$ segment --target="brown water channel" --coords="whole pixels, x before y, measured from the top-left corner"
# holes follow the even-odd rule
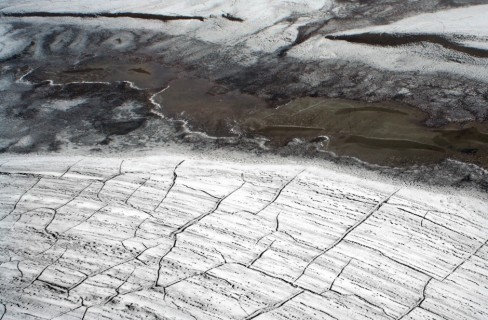
[[[253,95],[243,94],[207,80],[189,77],[183,73],[156,63],[139,63],[104,60],[93,61],[64,69],[38,69],[29,77],[39,80],[51,79],[59,83],[87,81],[131,81],[137,86],[155,93],[169,85],[167,89],[153,97],[161,105],[163,114],[169,118],[187,121],[190,129],[221,137],[243,134],[249,137],[264,137],[269,139],[267,145],[273,149],[285,146],[299,138],[303,142],[324,151],[329,151],[341,155],[353,156],[373,164],[401,166],[436,163],[448,157],[477,164],[488,169],[488,124],[472,123],[454,124],[441,128],[429,128],[423,125],[426,116],[418,109],[392,102],[370,103],[339,99],[316,98],[309,97],[299,98],[277,108],[271,108],[266,101]]]

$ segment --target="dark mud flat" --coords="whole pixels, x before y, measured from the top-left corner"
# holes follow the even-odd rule
[[[430,128],[424,125],[426,115],[419,110],[395,102],[369,103],[350,100],[307,97],[293,100],[276,108],[271,108],[264,100],[248,95],[228,90],[224,87],[202,79],[187,78],[176,80],[170,84],[169,88],[154,98],[162,105],[162,112],[170,118],[187,120],[192,130],[202,131],[214,136],[245,135],[251,137],[264,137],[268,139],[267,146],[271,148],[280,148],[292,144],[303,143],[315,146],[320,151],[329,151],[341,156],[352,156],[371,163],[392,166],[406,166],[420,164],[433,164],[449,157],[488,168],[488,125],[479,123],[452,124],[439,128]]]

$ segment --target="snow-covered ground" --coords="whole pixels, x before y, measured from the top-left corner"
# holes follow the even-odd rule
[[[361,171],[345,173],[327,163],[312,165],[303,159],[299,163],[272,157],[250,160],[244,156],[231,159],[169,150],[162,154],[149,156],[129,154],[106,157],[67,155],[0,155],[0,320],[25,319],[357,319],[431,320],[488,319],[488,200],[486,194],[409,185],[396,181],[385,181]],[[482,120],[488,79],[488,59],[426,41],[395,46],[354,43],[324,36],[376,33],[436,35],[467,47],[487,49],[487,4],[418,15],[382,26],[356,25],[356,17],[342,16],[350,1],[304,1],[220,0],[198,1],[156,0],[130,1],[0,0],[0,53],[4,74],[0,82],[5,103],[27,96],[30,84],[22,79],[50,58],[62,66],[64,56],[87,58],[104,52],[118,60],[131,54],[159,58],[166,63],[205,67],[203,75],[227,68],[236,74],[260,75],[260,63],[268,63],[266,72],[283,62],[296,86],[331,86],[343,79],[329,79],[333,73],[362,83],[348,83],[337,90],[343,98],[360,85],[390,86],[397,79],[413,75],[383,97],[416,96],[430,109],[434,103],[459,105],[462,94],[468,94],[463,103],[480,112],[475,118]],[[129,17],[44,17],[42,13],[140,13],[183,18],[166,22]],[[48,97],[50,109],[53,103],[62,111],[85,101],[83,97],[66,100]],[[416,79],[429,74],[427,99]],[[358,77],[347,66],[360,73],[381,72],[379,79]],[[23,125],[28,114],[19,112],[14,119]],[[29,146],[32,138],[27,135],[17,142]],[[117,97],[115,89],[100,96]],[[17,80],[20,84],[17,93],[10,89]],[[38,16],[22,17],[22,13],[37,12]]]
[[[488,315],[488,209],[486,199],[439,190],[427,190],[398,183],[356,177],[326,168],[273,160],[227,161],[176,153],[152,156],[107,158],[65,156],[0,156],[0,313],[3,319],[334,319],[486,319]]]
[[[381,69],[404,72],[419,71],[424,73],[447,72],[454,73],[483,81],[488,81],[488,72],[486,59],[480,59],[472,58],[470,64],[460,64],[451,60],[453,58],[460,58],[464,54],[454,54],[447,49],[435,45],[429,46],[420,42],[395,48],[389,47],[383,47],[329,40],[319,36],[292,51],[292,55],[299,58],[318,60],[336,58],[340,57],[344,59],[363,62]],[[452,9],[431,13],[422,14],[397,21],[391,24],[367,27],[339,32],[333,35],[355,35],[369,33],[377,34],[410,35],[440,35],[448,38],[453,36],[452,41],[471,48],[476,48],[487,50],[488,40],[488,4],[468,7]]]
[[[391,24],[350,30],[340,33],[345,34],[352,34],[360,32],[393,33],[426,34],[468,35],[486,37],[488,36],[488,18],[487,20],[488,5],[472,6],[446,10],[431,13],[427,13],[400,20]]]
[[[95,19],[57,18],[3,18],[4,23],[20,20],[37,23],[65,23],[107,28],[146,29],[159,30],[164,33],[220,45],[226,48],[238,47],[239,55],[247,56],[239,61],[244,65],[249,65],[257,61],[256,53],[272,53],[287,46],[294,46],[291,56],[302,61],[320,61],[331,59],[361,62],[379,69],[398,72],[420,72],[424,74],[447,73],[458,75],[484,82],[488,82],[488,66],[486,60],[440,47],[419,42],[395,48],[366,45],[325,39],[322,31],[302,43],[294,44],[301,27],[317,25],[323,27],[316,27],[318,31],[327,27],[327,22],[339,18],[342,3],[329,0],[301,1],[263,1],[259,0],[243,1],[239,0],[233,1],[216,0],[208,1],[162,1],[150,0],[134,2],[124,0],[100,1],[29,1],[8,0],[0,3],[0,12],[7,13],[51,12],[58,13],[115,13],[126,12],[173,16],[197,16],[206,20],[177,20],[167,23],[126,18],[99,18]],[[449,37],[457,37],[456,41],[470,47],[483,49],[487,47],[488,27],[487,23],[488,5],[470,6],[417,15],[386,25],[363,27],[359,29],[343,30],[335,34],[359,34],[367,32],[401,34],[434,34]],[[0,53],[0,57],[7,55],[18,41],[12,34],[11,45],[3,44]],[[234,21],[224,17],[228,15],[243,21]]]
[[[283,45],[283,39],[293,40],[296,36],[296,25],[289,32],[282,30],[288,28],[292,23],[284,21],[287,17],[294,16],[312,15],[316,12],[327,10],[333,2],[329,0],[315,0],[311,1],[299,0],[284,1],[276,0],[269,1],[255,0],[240,0],[182,1],[177,0],[163,1],[154,0],[144,1],[137,1],[117,0],[106,1],[102,3],[98,1],[52,1],[47,0],[38,2],[26,1],[5,1],[0,4],[0,11],[5,13],[16,12],[46,12],[69,13],[131,12],[173,16],[196,16],[204,18],[208,22],[194,21],[174,21],[164,27],[164,31],[171,34],[188,36],[207,41],[230,45],[246,40],[252,44],[257,34],[262,32],[266,35],[269,27],[272,31],[264,42],[274,42]],[[145,28],[152,25],[131,19],[128,23],[124,21],[125,27],[136,28],[141,27]],[[234,22],[222,16],[228,16],[239,19],[243,19],[245,23]],[[153,24],[154,28],[162,29],[160,24]],[[109,27],[112,22],[106,20],[105,25]]]

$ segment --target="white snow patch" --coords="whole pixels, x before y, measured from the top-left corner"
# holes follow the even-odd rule
[[[340,34],[352,34],[368,32],[383,33],[402,33],[425,34],[441,34],[483,36],[488,36],[488,5],[473,6],[446,10],[418,15],[401,20],[388,25],[378,26],[349,30],[345,32],[340,32]]]
[[[303,60],[313,60],[317,61],[331,59],[338,59],[350,61],[356,61],[364,63],[380,69],[399,72],[419,71],[424,74],[440,72],[452,73],[481,81],[488,82],[488,62],[482,61],[478,65],[470,64],[464,64],[427,57],[419,46],[393,47],[380,47],[327,39],[320,36],[317,36],[293,48],[288,53],[288,55]],[[424,53],[421,55],[417,53]]]

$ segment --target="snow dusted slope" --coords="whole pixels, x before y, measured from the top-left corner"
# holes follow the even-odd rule
[[[428,13],[415,16],[398,21],[388,25],[368,27],[366,28],[350,30],[341,34],[352,34],[360,32],[375,32],[380,33],[384,32],[395,33],[418,33],[444,34],[461,35],[484,36],[488,36],[488,21],[487,17],[488,9],[488,5],[478,5],[469,7],[444,10],[432,13]]]
[[[162,25],[156,21],[123,18],[115,19],[101,17],[96,19],[55,18],[33,19],[25,18],[27,22],[44,23],[77,24],[90,27],[133,29],[150,29],[174,36],[185,36],[185,42],[191,39],[222,46],[226,50],[235,50],[236,61],[243,66],[249,66],[259,61],[258,55],[262,53],[275,54],[289,50],[290,56],[304,62],[334,62],[338,60],[363,63],[378,69],[395,72],[419,72],[423,74],[449,73],[488,83],[487,46],[488,29],[487,24],[488,4],[415,15],[388,25],[372,26],[366,21],[359,23],[361,28],[357,28],[354,17],[343,16],[348,9],[353,15],[355,10],[348,7],[348,2],[325,0],[305,1],[301,0],[285,1],[238,0],[234,1],[217,0],[207,1],[164,1],[148,0],[135,2],[125,0],[99,1],[71,1],[61,0],[53,1],[7,0],[0,3],[0,11],[6,15],[36,13],[42,17],[42,13],[97,14],[137,13],[185,18]],[[465,51],[460,52],[425,40],[412,41],[404,45],[392,47],[387,44],[377,46],[361,43],[351,43],[338,40],[330,40],[325,37],[348,36],[369,33],[440,35],[464,47],[481,49],[481,53],[473,55]],[[317,83],[327,80],[327,76],[320,76],[319,72],[311,81]],[[0,57],[10,46],[5,45],[5,49],[0,48]],[[384,20],[395,20],[395,15]],[[212,53],[220,51],[213,47]],[[6,19],[7,22],[18,21]]]
[[[449,72],[486,82],[488,78],[487,60],[488,54],[487,46],[488,38],[488,4],[447,10],[413,16],[387,25],[374,26],[338,32],[327,36],[317,36],[290,51],[291,56],[302,59],[317,60],[327,60],[340,58],[345,60],[362,62],[380,69],[398,72],[409,72],[416,71],[433,74],[440,72]]]
[[[286,1],[274,0],[270,1],[254,0],[238,0],[232,1],[222,0],[200,1],[183,1],[179,0],[159,1],[154,0],[144,1],[111,0],[101,3],[97,1],[46,1],[5,1],[0,6],[0,11],[7,13],[47,12],[54,13],[81,13],[85,14],[96,13],[140,13],[176,17],[197,17],[208,20],[205,24],[200,21],[175,21],[170,25],[163,27],[165,33],[189,36],[199,39],[228,45],[238,43],[246,38],[269,28],[274,29],[273,36],[280,38],[290,37],[290,40],[296,37],[296,30],[283,30],[290,26],[290,22],[281,21],[288,17],[312,14],[320,10],[329,8],[332,2],[331,0],[315,0],[311,1],[299,0]],[[128,24],[133,28],[146,27],[149,25],[140,21],[132,21]],[[161,30],[161,25],[156,25],[155,28]],[[111,22],[107,22],[104,26],[110,26]],[[267,39],[274,42],[277,40]]]
[[[3,12],[58,12],[62,13],[71,12],[91,13],[108,12],[134,12],[167,15],[187,15],[185,16],[197,15],[207,17],[211,15],[230,14],[234,15],[241,14],[243,18],[267,18],[272,19],[268,23],[282,16],[286,16],[293,12],[310,12],[314,10],[318,10],[327,4],[331,4],[331,0],[291,0],[285,1],[273,0],[269,1],[253,0],[237,0],[233,1],[219,0],[200,1],[196,0],[183,1],[179,0],[146,0],[142,1],[114,0],[101,1],[85,0],[76,2],[63,0],[43,0],[39,1],[23,0],[8,0],[0,2],[0,7]]]
[[[417,189],[357,178],[321,168],[292,165],[251,164],[201,160],[176,155],[139,158],[82,158],[51,156],[33,157],[1,156],[0,161],[0,276],[0,311],[3,320],[20,319],[358,319],[486,319],[488,315],[488,207],[484,201],[469,197],[427,192]]]

